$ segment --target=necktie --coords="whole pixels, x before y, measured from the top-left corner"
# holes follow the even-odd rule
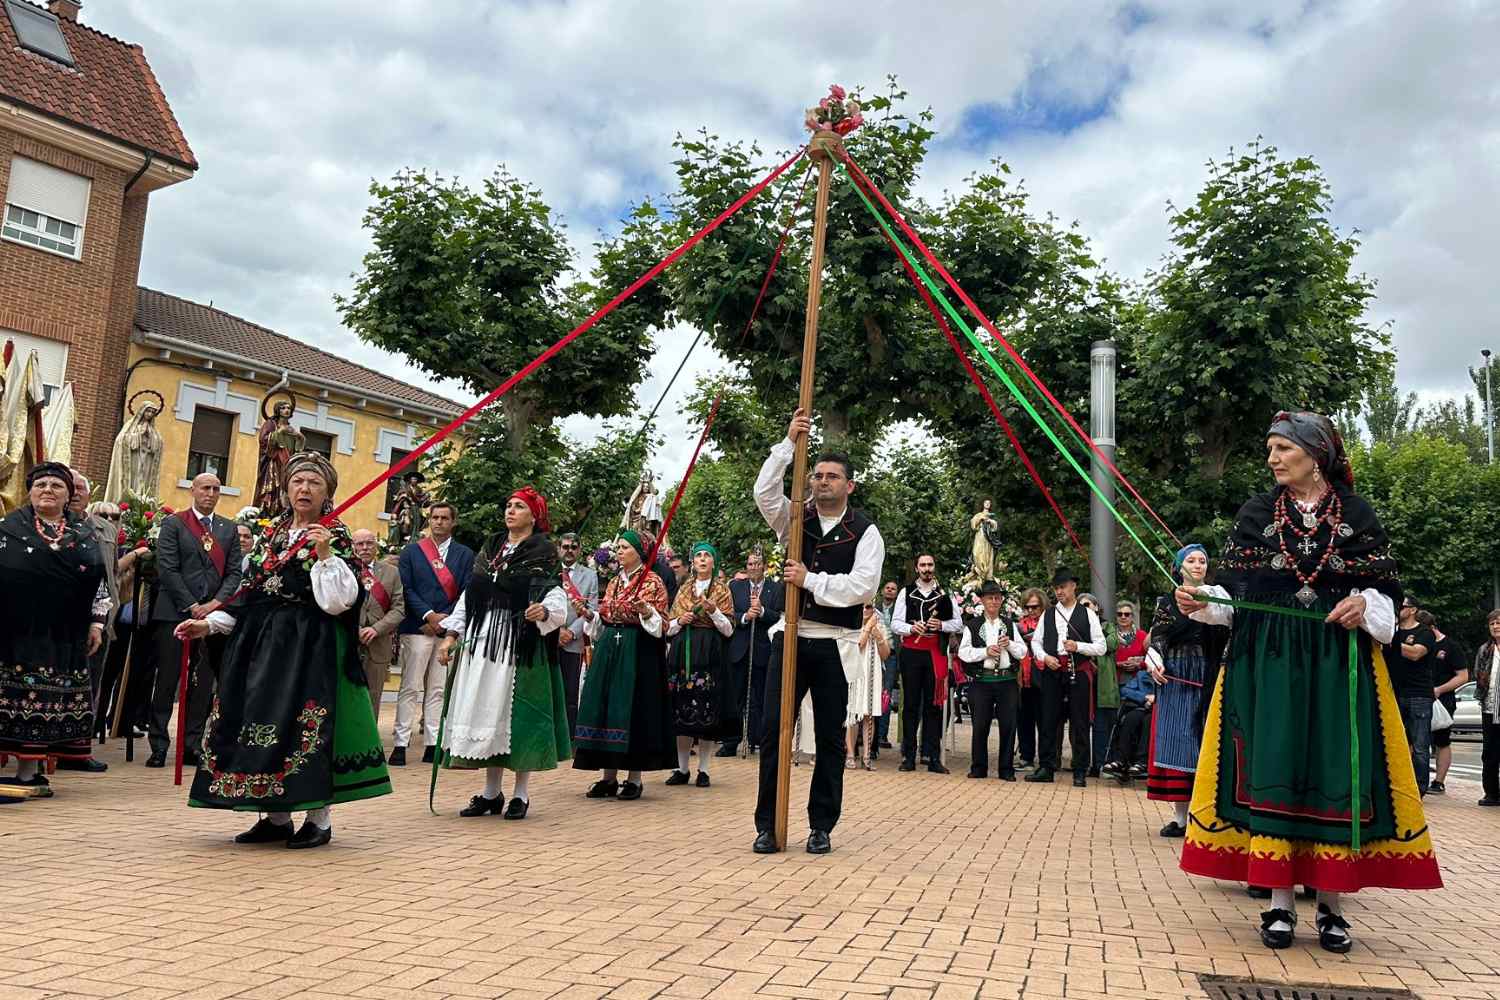
[[[200,516],[200,521],[205,532],[211,534],[212,532],[212,522],[210,516]]]

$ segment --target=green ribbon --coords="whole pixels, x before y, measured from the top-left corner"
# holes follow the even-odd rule
[[[951,304],[942,290],[901,238],[896,235],[859,185],[854,183],[841,163],[840,169],[876,223],[902,255],[942,309],[961,331],[1013,397],[1155,567],[1175,586],[1176,580],[1085,470],[1008,374],[961,314]],[[1361,807],[1358,728],[1356,723],[1358,662],[1356,638],[1351,633],[1348,645],[1348,674],[1351,762],[1351,849],[1357,853],[1360,845],[1360,811]],[[1251,610],[1321,621],[1326,620],[1326,614],[1271,605],[1199,595],[1200,599],[1240,609]]]
[[[438,816],[434,807],[435,790],[441,765],[442,743],[454,680],[459,660],[464,648],[464,643],[461,638],[450,651],[450,661],[445,681],[440,721],[429,786],[429,811]]]

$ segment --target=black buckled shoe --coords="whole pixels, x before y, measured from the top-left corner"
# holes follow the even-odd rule
[[[1084,772],[1075,771],[1072,780],[1072,786],[1080,788],[1087,787],[1087,783]]]
[[[683,771],[674,769],[670,776],[665,780],[664,784],[668,786],[678,786],[687,785],[690,780],[689,774]]]
[[[709,774],[700,770],[697,775],[695,782],[695,786],[699,788],[709,788],[711,783]]]
[[[308,849],[324,846],[331,842],[332,836],[332,827],[322,828],[309,820],[305,820],[301,828],[287,841],[286,846],[290,849]]]
[[[406,753],[406,748],[402,746],[398,746],[393,748],[388,758],[388,762],[389,766],[407,766]]]
[[[811,830],[806,841],[806,853],[819,855],[831,852],[831,841],[827,831]]]
[[[1186,828],[1182,825],[1173,820],[1164,825],[1159,832],[1161,837],[1170,838],[1181,838],[1185,836]]]
[[[642,796],[643,792],[643,788],[642,784],[627,780],[621,784],[617,796],[619,800],[628,801],[639,800]]]
[[[492,799],[486,797],[481,794],[471,797],[469,805],[459,811],[460,817],[479,817],[489,814],[500,815],[505,806],[505,797],[501,794]]]
[[[529,800],[513,797],[503,816],[504,820],[520,820],[526,817],[529,806]]]
[[[1340,914],[1333,913],[1326,904],[1318,903],[1315,925],[1318,932],[1320,947],[1327,951],[1340,954],[1347,953],[1352,948],[1352,936],[1348,933],[1350,925]]]
[[[1038,767],[1034,772],[1026,776],[1023,780],[1029,783],[1053,783],[1055,775],[1053,769],[1046,767]]]
[[[759,831],[752,846],[753,852],[759,854],[768,854],[777,853],[778,849],[776,846],[774,835],[772,831]]]
[[[278,824],[263,816],[248,830],[236,836],[233,842],[242,844],[286,843],[294,834],[295,828],[292,823]]]
[[[1284,949],[1292,945],[1294,938],[1294,931],[1297,920],[1296,914],[1290,910],[1278,909],[1270,909],[1262,913],[1261,932],[1262,942],[1270,949]],[[1288,925],[1286,929],[1272,929],[1277,922]]]
[[[618,794],[620,787],[618,780],[608,779],[601,779],[592,784],[586,792],[584,797],[594,799],[614,798]]]

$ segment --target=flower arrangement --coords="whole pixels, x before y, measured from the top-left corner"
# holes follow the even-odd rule
[[[862,109],[857,93],[849,96],[843,87],[833,84],[824,98],[814,107],[807,109],[804,125],[809,131],[830,130],[841,136],[847,134],[863,124]]]
[[[785,557],[785,549],[779,542],[762,550],[765,563],[765,573],[767,578],[780,581]]]
[[[977,618],[984,615],[983,603],[978,593],[981,583],[970,576],[966,576],[952,581],[948,590],[953,595],[963,618]],[[1004,592],[1003,614],[1019,619],[1021,612],[1015,590],[1008,579],[996,578]],[[1003,564],[996,567],[1001,570],[1005,568]]]
[[[161,504],[154,498],[128,492],[119,504],[121,518],[117,544],[122,551],[145,548],[154,552],[156,541],[160,533],[160,521],[175,512],[172,507]]]

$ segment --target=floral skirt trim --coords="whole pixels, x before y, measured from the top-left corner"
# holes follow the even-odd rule
[[[1221,672],[1210,707],[1189,814],[1189,823],[1180,863],[1190,874],[1275,888],[1301,884],[1328,891],[1351,892],[1366,888],[1422,889],[1441,888],[1442,880],[1424,815],[1388,671],[1377,648],[1373,659],[1375,694],[1399,836],[1363,842],[1356,854],[1348,845],[1261,835],[1223,820],[1217,813],[1220,756],[1217,751],[1222,727],[1222,690],[1229,671]],[[1330,747],[1331,752],[1346,746],[1341,743]]]

